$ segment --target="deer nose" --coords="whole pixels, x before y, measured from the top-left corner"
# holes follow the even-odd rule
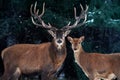
[[[77,48],[74,48],[74,50],[77,50]]]
[[[58,40],[57,43],[62,43],[62,40]]]

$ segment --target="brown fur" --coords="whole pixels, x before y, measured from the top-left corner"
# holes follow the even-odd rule
[[[104,78],[110,78],[112,75],[112,78],[110,79],[103,79],[106,80],[111,80],[117,77],[118,80],[120,80],[120,66],[119,68],[120,64],[120,53],[111,54],[107,54],[93,53],[88,53],[84,51],[81,44],[84,39],[84,36],[83,36],[79,38],[74,38],[68,37],[68,39],[72,45],[72,48],[74,52],[75,59],[77,63],[82,69],[86,75],[90,80],[101,80],[99,79],[95,79],[97,74],[97,77],[101,77],[101,79]],[[76,52],[75,50],[76,47]]]
[[[17,44],[7,48],[2,51],[2,57],[4,65],[5,71],[2,77],[2,80],[8,80],[12,77],[14,77],[12,78],[16,80],[19,79],[15,77],[19,77],[22,74],[29,74],[37,72],[41,72],[41,74],[42,80],[49,80],[52,76],[53,78],[53,74],[56,73],[59,68],[60,68],[64,61],[66,57],[66,51],[65,42],[63,46],[63,47],[59,52],[57,49],[54,43],[54,41],[52,42],[44,43],[40,44],[36,45],[38,44]]]

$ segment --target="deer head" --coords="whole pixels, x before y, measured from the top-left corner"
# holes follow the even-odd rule
[[[81,38],[77,38],[67,37],[68,41],[72,44],[72,48],[74,52],[78,52],[80,50],[80,46],[81,44],[84,40],[84,36],[79,37]]]
[[[80,26],[84,24],[86,21],[87,16],[86,13],[88,9],[88,6],[86,6],[86,10],[84,10],[81,4],[80,4],[82,11],[81,10],[81,15],[80,16],[76,16],[76,8],[74,8],[74,10],[75,16],[74,14],[75,18],[75,21],[76,19],[75,24],[74,22],[71,26],[70,24],[72,24],[70,22],[65,26],[61,29],[58,29],[54,27],[49,23],[47,25],[42,19],[43,14],[44,16],[45,8],[45,3],[43,3],[43,9],[41,14],[39,15],[38,16],[39,10],[40,9],[36,9],[37,3],[36,1],[33,9],[33,3],[31,6],[30,11],[32,16],[31,17],[32,21],[34,25],[39,26],[43,28],[47,29],[47,31],[51,34],[54,39],[53,38],[55,45],[56,43],[57,48],[60,49],[61,49],[65,41],[65,37],[70,33],[71,29],[77,27],[75,26]],[[83,19],[85,20],[81,23],[79,23],[81,19]],[[37,20],[39,21],[36,21]]]

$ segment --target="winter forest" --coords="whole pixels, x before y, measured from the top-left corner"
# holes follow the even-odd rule
[[[85,37],[84,43],[82,45],[85,51],[88,52],[94,52],[107,53],[107,54],[120,52],[120,0],[4,0],[0,0],[0,52],[1,54],[2,50],[6,48],[15,44],[40,44],[46,42],[51,42],[52,40],[52,36],[44,29],[40,27],[34,25],[31,20],[30,8],[31,4],[33,4],[37,1],[37,8],[41,10],[40,11],[41,13],[43,3],[45,2],[45,13],[43,17],[41,18],[43,19],[45,23],[49,23],[53,26],[59,29],[68,24],[70,20],[71,24],[75,22],[74,15],[74,9],[72,8],[76,7],[78,16],[81,13],[79,4],[81,3],[85,9],[87,4],[89,7],[87,13],[87,19],[85,24],[79,27],[73,28],[68,36],[75,37],[79,38],[79,37],[84,35]],[[73,51],[72,51],[70,42],[66,39],[67,55],[65,61],[64,61],[62,70],[60,71],[59,78],[58,80],[88,80],[81,68],[74,62]],[[20,80],[39,80],[39,76],[38,75],[32,76],[21,75]],[[1,57],[0,58],[0,75],[2,75],[4,71],[3,64]]]

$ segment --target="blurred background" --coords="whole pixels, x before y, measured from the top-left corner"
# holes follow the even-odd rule
[[[92,52],[111,53],[120,52],[120,0],[4,0],[0,0],[0,54],[3,49],[7,47],[15,44],[28,43],[33,44],[37,44],[50,41],[52,40],[52,36],[48,35],[47,31],[42,29],[42,28],[34,26],[31,21],[30,9],[30,5],[35,3],[35,1],[39,2],[37,8],[41,9],[40,10],[41,12],[43,2],[47,3],[46,4],[45,9],[45,13],[43,17],[43,19],[46,23],[50,22],[51,24],[57,28],[61,28],[65,25],[70,21],[73,22],[75,21],[74,16],[73,7],[77,7],[77,12],[78,16],[80,13],[80,9],[79,5],[80,3],[85,7],[86,3],[89,6],[88,13],[87,12],[88,17],[85,25],[82,26],[74,29],[73,28],[69,36],[75,37],[79,37],[83,35],[85,36],[85,40],[83,46],[84,50],[87,52]],[[73,53],[71,47],[70,43],[67,41],[67,49],[68,54],[66,59],[64,63],[64,66],[59,77],[60,80],[88,80],[88,79],[84,74],[82,71],[74,61]],[[38,80],[37,74],[36,76],[31,77],[21,76],[21,80]],[[4,70],[1,58],[0,59],[0,75],[2,75]]]

